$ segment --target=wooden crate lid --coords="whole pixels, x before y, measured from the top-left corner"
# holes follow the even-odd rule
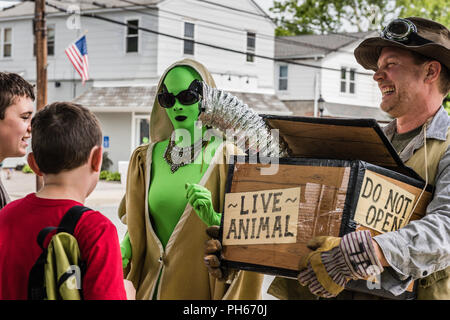
[[[352,160],[361,160],[367,162],[401,173],[421,181],[424,181],[415,171],[405,165],[402,161],[376,121],[375,119],[343,119],[264,115],[263,118],[269,126],[274,129],[278,129],[281,137],[285,140],[292,152],[291,157],[329,159]]]

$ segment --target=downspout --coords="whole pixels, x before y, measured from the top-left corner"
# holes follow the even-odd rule
[[[314,110],[313,115],[314,117],[318,117],[318,91],[319,93],[318,86],[318,71],[316,71],[314,77]]]

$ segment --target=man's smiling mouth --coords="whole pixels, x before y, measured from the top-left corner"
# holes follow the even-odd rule
[[[387,95],[393,94],[395,91],[395,87],[391,86],[387,87],[385,87],[381,89],[382,95],[383,97]]]

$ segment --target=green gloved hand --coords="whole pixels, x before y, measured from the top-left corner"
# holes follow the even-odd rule
[[[221,214],[215,212],[212,203],[211,196],[211,192],[204,187],[197,184],[186,183],[185,187],[186,189],[186,195],[188,202],[193,208],[200,218],[207,226],[220,225],[221,219]]]
[[[123,269],[125,269],[127,266],[132,255],[132,251],[131,244],[128,232],[127,232],[124,238],[120,244],[120,245],[122,260]]]

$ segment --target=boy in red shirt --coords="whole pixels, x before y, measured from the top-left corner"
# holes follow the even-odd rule
[[[97,184],[102,160],[102,133],[98,121],[90,111],[77,104],[65,102],[51,104],[36,114],[32,121],[32,152],[28,157],[29,164],[35,173],[43,176],[44,187],[36,193],[30,194],[24,198],[10,203],[0,211],[0,299],[28,299],[28,280],[30,271],[42,251],[36,240],[39,231],[48,226],[58,226],[65,213],[73,206],[82,204]],[[76,227],[74,233],[80,247],[81,257],[86,263],[87,267],[82,279],[83,299],[108,299],[121,300],[126,298],[118,236],[115,226],[98,211],[88,211],[83,214]],[[47,237],[45,246],[51,238]]]

